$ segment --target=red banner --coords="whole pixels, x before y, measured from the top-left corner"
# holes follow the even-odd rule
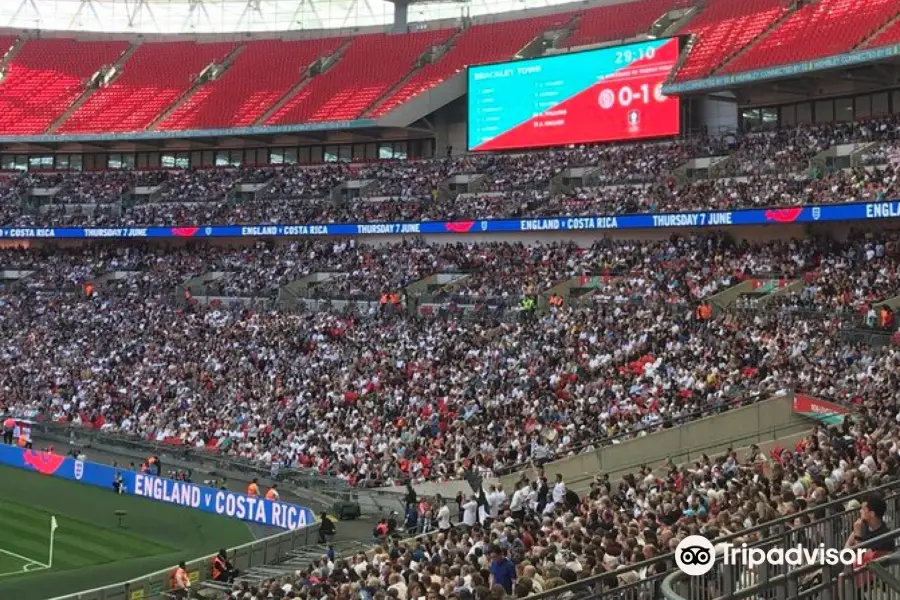
[[[849,414],[849,410],[842,406],[831,402],[822,400],[803,394],[799,394],[794,395],[793,408],[794,413],[802,414],[814,419],[830,423],[842,421],[845,415]]]

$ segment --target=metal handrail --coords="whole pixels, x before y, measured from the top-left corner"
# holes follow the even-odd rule
[[[152,442],[133,437],[72,426],[60,424],[45,420],[38,424],[47,431],[60,435],[75,436],[84,436],[94,441],[142,451],[148,456],[165,454],[185,461],[203,463],[210,462],[220,469],[228,469],[238,472],[248,472],[261,477],[269,477],[271,471],[261,465],[217,454],[213,452],[158,442]],[[306,487],[345,490],[350,489],[349,483],[341,479],[324,475],[313,469],[280,469],[278,479],[302,484]]]
[[[236,568],[243,570],[287,557],[289,553],[299,548],[308,547],[311,535],[316,532],[319,522],[303,529],[285,531],[235,547],[231,559]],[[165,585],[170,581],[177,564],[155,572],[125,581],[115,583],[54,598],[51,600],[99,600],[107,598],[151,598],[155,585]],[[214,553],[189,561],[186,566],[189,573],[196,571],[198,582],[210,579],[211,560],[218,554]]]
[[[689,600],[675,588],[695,580],[699,586],[698,594],[690,594],[690,600],[710,600],[727,597],[734,600],[764,598],[821,598],[825,600],[831,598],[873,598],[870,594],[861,593],[860,587],[870,588],[877,582],[879,567],[897,566],[898,553],[896,551],[860,567],[811,564],[789,570],[782,574],[769,578],[760,573],[759,577],[762,581],[739,589],[735,588],[727,591],[727,595],[713,595],[714,583],[708,575],[692,578],[678,569],[666,576],[660,587],[661,596],[667,600]],[[900,529],[895,529],[887,533],[859,544],[853,547],[864,550],[890,540],[895,547],[900,536]],[[803,583],[821,574],[821,581],[804,590],[800,589]],[[894,596],[886,593],[885,598]]]
[[[827,528],[826,523],[840,522],[855,514],[858,509],[843,510],[846,503],[853,499],[859,501],[870,493],[877,492],[884,494],[890,512],[900,516],[900,480],[896,480],[877,487],[850,495],[788,516],[782,517],[740,532],[719,537],[713,540],[714,544],[730,543],[737,539],[758,534],[765,537],[747,545],[752,546],[765,546],[784,542],[787,536],[798,535],[817,530]],[[621,568],[618,572],[610,573],[594,576],[529,597],[534,600],[550,600],[564,597],[568,600],[603,597],[597,590],[612,577],[628,571],[651,573],[661,563],[666,567],[664,573],[646,576],[643,580],[614,590],[618,597],[626,590],[633,587],[636,591],[650,587],[655,588],[661,584],[664,579],[680,572],[675,566],[675,553],[671,552],[664,555]],[[806,517],[814,517],[824,511],[828,516],[818,519],[812,518],[810,522],[796,529],[789,528],[792,521]],[[831,537],[840,534],[833,526]],[[774,534],[769,534],[774,528],[779,531]]]

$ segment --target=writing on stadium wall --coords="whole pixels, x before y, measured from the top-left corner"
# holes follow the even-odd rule
[[[0,239],[105,239],[128,238],[234,238],[399,235],[504,233],[535,232],[724,227],[814,223],[825,222],[886,220],[900,218],[900,201],[895,201],[800,206],[783,208],[759,208],[724,211],[694,211],[690,212],[572,217],[538,217],[526,219],[496,219],[452,221],[359,223],[280,225],[231,225],[176,227],[99,228],[53,227],[42,228],[26,227],[0,227]]]
[[[19,448],[14,446],[0,445],[0,464],[35,472],[45,475],[108,489],[113,493],[113,484],[118,474],[124,486],[124,493],[258,524],[289,530],[296,530],[315,523],[315,516],[309,508],[278,501],[273,501],[238,493],[115,468],[111,466],[76,459],[52,453]]]

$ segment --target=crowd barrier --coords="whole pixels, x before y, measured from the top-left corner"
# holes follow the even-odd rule
[[[117,447],[137,453],[144,457],[155,455],[171,457],[178,461],[185,461],[197,466],[201,466],[238,473],[249,479],[256,477],[273,479],[292,483],[304,488],[329,491],[334,490],[343,491],[349,489],[349,485],[345,480],[321,474],[313,468],[282,468],[274,473],[270,465],[255,463],[218,453],[214,450],[145,440],[140,438],[90,428],[59,424],[44,419],[34,426],[33,431],[52,439],[65,440],[80,446],[99,444]]]
[[[733,600],[755,599],[778,600],[798,599],[803,600],[893,600],[900,596],[900,556],[895,552],[859,567],[827,564],[815,564],[782,569],[778,574],[773,574],[770,569],[742,570],[740,579],[724,580],[715,568],[705,575],[692,577],[678,570],[668,575],[660,586],[661,597],[667,600],[712,600],[718,598]],[[900,533],[900,529],[896,529],[858,545],[859,549],[882,544],[892,544],[896,548]]]
[[[309,546],[317,538],[317,523],[300,529],[284,532],[236,547],[229,555],[235,568],[243,572],[253,567],[281,562],[289,558],[292,551]],[[172,576],[176,566],[174,566],[130,580],[102,587],[55,598],[51,600],[147,600],[160,597],[165,592],[172,589]],[[186,562],[187,571],[193,585],[211,579],[211,565],[215,553]]]
[[[861,502],[867,494],[878,492],[885,497],[887,508],[885,521],[895,523],[900,515],[900,481],[894,481],[788,516],[779,518],[755,527],[717,538],[714,543],[738,543],[746,539],[750,546],[766,548],[795,546],[799,543],[824,544],[828,547],[842,548],[859,514],[859,508],[846,509],[847,502],[854,499]],[[661,598],[664,581],[681,573],[675,566],[674,553],[670,553],[634,565],[622,571],[633,570],[639,574],[641,580],[625,585],[617,585],[610,583],[619,573],[594,576],[529,597],[530,600],[656,600]],[[716,563],[708,578],[691,578],[677,579],[685,596],[667,600],[712,600],[702,594],[709,577],[726,585],[735,585],[745,580],[746,566],[739,562],[731,565]],[[786,567],[779,570],[772,568],[766,573],[766,577],[776,577],[788,572]]]
[[[51,453],[0,444],[0,464],[35,472],[80,483],[109,489],[113,493],[114,481],[119,480],[124,494],[144,497],[160,502],[169,503],[262,525],[291,530],[302,529],[315,522],[315,516],[309,508],[228,491],[131,471]]]
[[[900,200],[868,203],[856,203],[688,212],[575,217],[539,217],[527,219],[494,219],[455,221],[358,223],[278,225],[220,225],[180,227],[140,227],[102,228],[54,227],[43,228],[25,227],[0,227],[0,238],[15,239],[49,239],[182,238],[232,238],[394,235],[454,234],[574,231],[591,231],[621,229],[653,229],[749,226],[780,224],[879,220],[900,218]]]

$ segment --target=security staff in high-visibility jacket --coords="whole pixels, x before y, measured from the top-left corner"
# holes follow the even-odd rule
[[[173,587],[174,595],[178,598],[185,599],[189,597],[191,585],[190,578],[186,570],[186,564],[182,561],[178,566],[173,575]]]
[[[219,553],[213,559],[211,575],[214,581],[230,583],[237,577],[238,573],[229,560],[225,549],[220,549]]]
[[[258,497],[260,496],[258,484],[258,479],[254,478],[248,486],[247,491],[247,496]]]
[[[277,484],[273,484],[264,497],[268,500],[274,501],[278,501],[280,497],[277,488]]]

